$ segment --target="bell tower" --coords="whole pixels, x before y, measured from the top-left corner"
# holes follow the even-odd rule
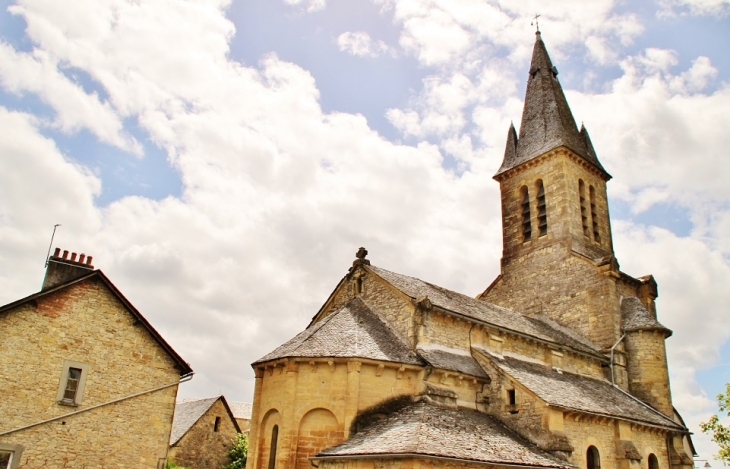
[[[500,183],[502,213],[503,249],[500,275],[478,298],[533,315],[543,315],[567,327],[573,328],[603,347],[610,347],[621,334],[621,316],[615,280],[619,277],[618,264],[614,258],[606,188],[607,182],[611,177],[599,162],[585,126],[578,129],[558,79],[558,70],[552,63],[538,30],[531,61],[519,135],[513,125],[509,127],[503,162],[494,178]]]

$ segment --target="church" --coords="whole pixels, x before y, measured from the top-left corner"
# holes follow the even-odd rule
[[[690,433],[672,404],[665,345],[672,332],[657,320],[657,283],[651,275],[635,277],[621,271],[613,249],[606,183],[612,178],[600,162],[585,128],[576,124],[539,31],[531,60],[519,133],[510,125],[502,164],[494,178],[501,190],[503,252],[499,276],[475,298],[373,265],[361,247],[351,267],[304,331],[252,364],[256,375],[248,469],[331,469],[531,468],[682,469],[693,467]]]

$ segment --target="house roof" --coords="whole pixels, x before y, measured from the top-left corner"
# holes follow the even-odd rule
[[[343,443],[324,450],[316,455],[315,459],[329,458],[334,459],[359,456],[376,457],[408,456],[449,458],[483,463],[558,468],[572,468],[573,466],[540,450],[534,445],[526,441],[486,414],[471,409],[442,407],[432,403],[418,402],[406,406],[356,433]]]
[[[277,359],[295,357],[325,357],[362,358],[417,365],[424,364],[375,313],[370,310],[359,298],[355,298],[337,311],[310,326],[295,337],[255,362],[254,365],[260,363]]]
[[[542,364],[532,363],[509,356],[498,357],[485,350],[475,347],[474,349],[487,358],[500,369],[532,392],[549,405],[564,409],[636,422],[656,427],[669,428],[676,431],[687,431],[684,427],[646,404],[631,396],[606,381],[548,368]]]
[[[244,402],[230,402],[229,406],[235,419],[241,419],[250,420],[252,413],[252,403]]]
[[[557,69],[553,65],[538,30],[533,51],[520,128],[518,137],[513,125],[510,126],[503,162],[497,173],[499,175],[555,148],[565,146],[590,163],[603,173],[605,177],[610,178],[599,161],[585,127],[578,130],[573,116],[557,77]]]
[[[628,332],[644,330],[657,330],[665,332],[667,338],[672,335],[672,331],[658,322],[654,316],[641,302],[638,297],[627,297],[622,299],[621,303],[622,321],[622,328],[624,332]]]
[[[371,265],[365,267],[414,300],[426,296],[433,305],[465,317],[522,335],[526,335],[543,341],[570,348],[576,351],[598,357],[604,358],[598,347],[576,333],[558,325],[554,321],[530,317],[521,313],[474,298],[437,286],[416,278],[396,273]]]
[[[237,432],[241,431],[229,406],[223,395],[214,397],[188,400],[176,403],[170,437],[170,445],[176,444],[198,421],[219,399],[222,402]]]
[[[39,292],[0,307],[0,314],[2,314],[27,303],[51,296],[57,292],[76,284],[89,280],[100,280],[125,307],[130,313],[151,335],[173,360],[178,368],[181,376],[191,374],[193,371],[189,364],[166,342],[160,334],[108,278],[101,270],[94,270],[92,272],[56,286]]]

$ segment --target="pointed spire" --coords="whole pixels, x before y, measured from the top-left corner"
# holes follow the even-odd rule
[[[507,141],[505,149],[503,162],[502,166],[509,165],[517,159],[517,149],[518,139],[516,129],[511,121],[510,127],[508,131]],[[501,167],[499,172],[503,172],[502,171]]]
[[[605,172],[595,155],[592,145],[587,148],[585,136],[578,129],[560,84],[557,79],[558,71],[551,61],[541,37],[541,32],[537,31],[529,72],[521,124],[514,157],[507,159],[507,152],[497,175],[515,167],[560,146],[565,146]],[[510,144],[508,136],[508,149]]]

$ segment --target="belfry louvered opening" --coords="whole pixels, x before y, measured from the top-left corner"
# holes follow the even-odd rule
[[[522,222],[522,230],[523,242],[531,241],[531,224],[530,203],[529,192],[527,186],[523,186],[520,190]]]
[[[594,240],[598,243],[602,242],[601,241],[599,230],[598,219],[596,207],[595,190],[593,186],[590,186],[589,190],[590,192],[590,204],[591,214],[593,233]]]
[[[537,201],[537,217],[538,223],[539,237],[547,235],[547,231],[548,225],[547,221],[546,204],[544,185],[542,180],[538,180],[536,183],[537,195],[536,199]]]
[[[579,193],[580,207],[582,226],[584,236],[590,238],[590,231],[588,221],[588,212],[585,189],[585,184],[583,180],[579,178]]]

